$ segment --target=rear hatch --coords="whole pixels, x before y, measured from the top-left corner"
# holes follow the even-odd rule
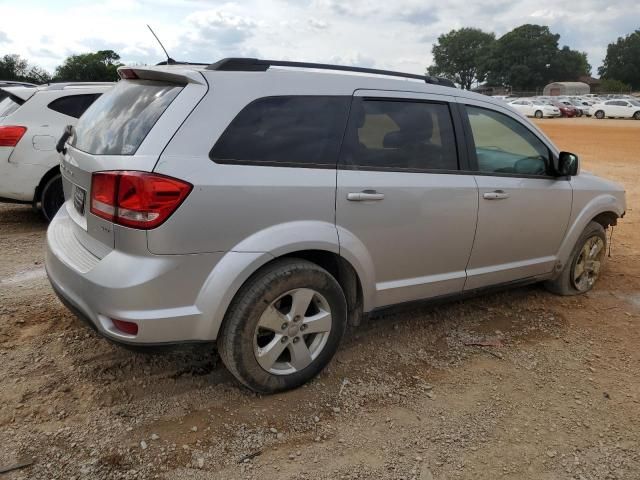
[[[119,171],[152,172],[162,151],[185,119],[206,93],[208,87],[205,79],[199,72],[181,67],[152,67],[150,68],[120,69],[121,81],[95,101],[79,120],[69,140],[61,164],[67,211],[75,224],[74,234],[83,246],[100,258],[115,247],[127,249],[127,242],[131,243],[129,250],[138,248],[144,243],[146,249],[146,233],[142,230],[136,231],[91,213],[92,178],[96,172]]]
[[[20,87],[6,87],[0,89],[0,162],[7,162],[17,144],[22,138],[26,132],[26,127],[15,124],[11,122],[12,115],[35,93],[36,88]]]

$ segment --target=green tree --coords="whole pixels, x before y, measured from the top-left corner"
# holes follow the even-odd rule
[[[502,36],[496,41],[487,63],[489,83],[511,86],[515,90],[530,91],[547,84],[553,75],[552,70],[553,63],[558,53],[558,45],[559,35],[553,33],[545,26],[527,24],[516,28]]]
[[[46,83],[50,81],[51,77],[49,73],[37,66],[29,65],[28,61],[15,54],[11,54],[0,57],[0,80],[7,80],[28,82],[35,83]]]
[[[485,81],[485,71],[484,66],[486,62],[488,52],[495,41],[495,35],[475,28],[462,28],[458,30],[453,30],[438,37],[438,42],[432,46],[433,64],[427,68],[428,75],[437,75],[445,77],[460,85],[464,89],[470,89],[474,83]]]
[[[632,89],[630,85],[615,79],[603,79],[598,86],[598,91],[605,93],[629,93]]]
[[[577,81],[582,76],[590,76],[591,72],[591,66],[588,62],[586,53],[572,50],[568,46],[564,46],[561,50],[558,51],[550,66],[551,79],[554,81]]]
[[[611,80],[615,79],[630,85],[633,89],[640,89],[640,30],[635,30],[634,32],[624,37],[619,37],[616,42],[608,45],[607,53],[602,66],[598,70],[601,78]]]
[[[67,58],[61,66],[57,67],[55,74],[55,80],[60,81],[115,81],[118,79],[117,68],[122,65],[119,61],[120,57],[117,53],[111,50],[103,50],[98,52],[74,55]]]

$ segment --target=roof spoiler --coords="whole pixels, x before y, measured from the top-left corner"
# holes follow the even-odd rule
[[[426,76],[394,71],[340,65],[287,61],[269,60],[265,60],[253,58],[225,58],[206,67],[207,70],[224,71],[263,72],[273,66],[329,70],[354,72],[397,77],[415,79],[423,81],[427,83],[432,84],[455,88],[455,84],[450,80],[445,78],[432,76]]]
[[[202,74],[194,70],[175,68],[177,69],[160,69],[153,67],[139,67],[121,66],[117,71],[120,78],[126,80],[148,80],[161,81],[185,85],[188,83],[207,84]],[[190,64],[182,64],[187,67]]]

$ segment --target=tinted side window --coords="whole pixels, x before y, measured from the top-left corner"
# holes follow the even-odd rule
[[[521,123],[504,114],[491,110],[468,106],[466,108],[473,136],[479,171],[489,173],[500,173],[530,175],[546,175],[548,170],[550,153],[545,144]]]
[[[48,108],[55,111],[78,119],[101,94],[84,94],[82,95],[72,95],[59,98],[49,103]]]
[[[380,169],[458,170],[456,142],[452,120],[448,105],[437,103],[365,99],[356,98],[353,103],[347,136],[342,152],[341,163],[347,166]]]
[[[338,96],[279,96],[259,99],[246,106],[232,121],[210,152],[210,158],[219,163],[248,163],[290,166],[307,165],[326,165],[335,166],[347,119],[350,97]]]

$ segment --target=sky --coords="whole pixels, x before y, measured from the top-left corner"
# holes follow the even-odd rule
[[[560,44],[586,52],[595,75],[605,55],[608,44],[640,27],[640,0],[634,0],[352,0],[252,0],[234,1],[198,0],[107,0],[95,1],[67,0],[0,0],[0,54],[16,53],[51,72],[69,55],[105,49],[115,50],[126,64],[154,64],[164,59],[164,55],[145,25],[150,24],[164,44],[172,58],[183,61],[212,62],[224,57],[240,56],[342,64],[423,73],[432,60],[431,47],[439,35],[460,27],[475,27],[501,35],[524,23],[548,25],[553,32],[561,35]]]

